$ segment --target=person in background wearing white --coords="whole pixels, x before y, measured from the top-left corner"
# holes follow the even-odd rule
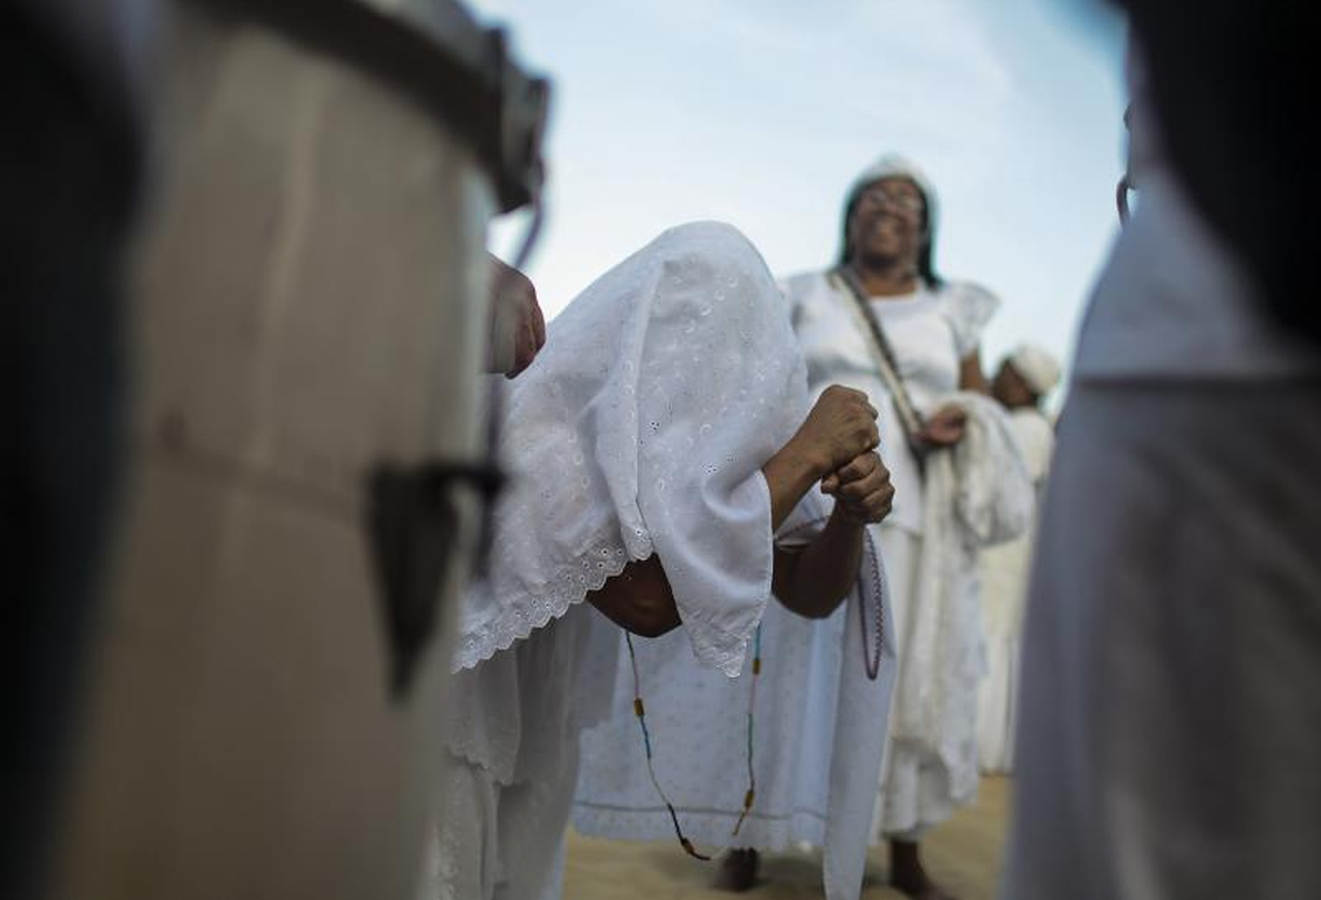
[[[1002,409],[988,398],[978,351],[982,332],[1000,302],[981,285],[939,278],[933,264],[938,217],[936,190],[918,167],[897,155],[885,155],[855,179],[846,197],[840,265],[790,278],[785,283],[795,331],[808,362],[809,383],[816,391],[835,381],[867,392],[881,412],[882,456],[891,471],[896,493],[893,513],[876,529],[890,582],[899,673],[891,708],[886,758],[880,776],[872,839],[890,842],[892,884],[909,896],[930,900],[949,896],[928,875],[918,853],[921,836],[975,798],[978,779],[975,738],[977,690],[982,671],[982,638],[974,549],[1014,537],[1025,529],[1033,498]],[[900,388],[885,378],[885,356],[878,330],[888,342]],[[904,420],[901,390],[921,417],[916,430]],[[975,511],[965,503],[975,497],[986,501]]]
[[[980,689],[978,715],[978,743],[980,766],[985,773],[1007,773],[1012,771],[1013,743],[1021,629],[1035,529],[1031,527],[1027,533],[1013,541],[985,549],[981,555],[982,598],[987,647],[988,671]],[[1038,499],[1043,493],[1054,443],[1053,425],[1041,408],[1044,398],[1060,380],[1060,364],[1047,350],[1031,344],[1024,344],[1003,360],[992,383],[991,394],[1008,411],[1010,422]]]

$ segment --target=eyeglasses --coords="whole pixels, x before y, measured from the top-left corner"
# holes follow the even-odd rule
[[[923,214],[925,207],[925,202],[919,194],[876,186],[867,189],[859,194],[857,202],[859,206],[865,205],[877,207],[886,207],[903,214],[911,216],[917,216]]]

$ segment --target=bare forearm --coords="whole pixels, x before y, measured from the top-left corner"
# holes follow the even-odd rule
[[[827,466],[792,440],[763,466],[762,471],[769,490],[771,503],[771,531],[777,530],[803,497],[827,472]]]
[[[587,600],[615,623],[635,634],[648,637],[660,636],[678,626],[681,622],[671,588],[658,558],[654,556],[644,560],[630,563],[621,574],[609,579],[601,589],[588,595]],[[801,430],[761,468],[768,488],[771,510],[771,532],[777,530],[806,493],[814,487],[832,468],[831,456],[810,436],[804,437]],[[870,417],[861,417],[872,433],[863,428],[859,443],[874,446],[874,409]],[[830,544],[843,539],[832,532]],[[836,394],[833,400],[838,404],[841,395]],[[812,565],[809,571],[816,572],[817,565]],[[840,596],[847,593],[847,583]],[[837,549],[826,553],[837,554]]]
[[[849,594],[855,582],[861,561],[864,525],[856,523],[839,514],[833,514],[820,534],[802,551],[792,556],[777,554],[776,594],[782,604],[792,611],[810,618],[823,618],[831,614]]]

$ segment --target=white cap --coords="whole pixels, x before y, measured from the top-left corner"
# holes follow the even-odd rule
[[[1061,376],[1060,364],[1050,352],[1039,346],[1031,344],[1022,344],[1008,358],[1009,362],[1036,395],[1043,396],[1058,384]]]

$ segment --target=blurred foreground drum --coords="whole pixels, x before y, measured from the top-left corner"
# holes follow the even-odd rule
[[[481,497],[453,473],[480,475],[485,464],[479,377],[487,336],[485,229],[491,214],[530,202],[539,186],[545,83],[525,77],[506,57],[502,40],[447,0],[411,6],[333,0],[254,3],[198,0],[171,9],[160,110],[162,157],[153,216],[138,252],[131,343],[137,363],[132,451],[82,745],[57,881],[62,895],[79,898],[273,898],[409,898],[420,866],[445,675],[444,608],[470,569]]]

